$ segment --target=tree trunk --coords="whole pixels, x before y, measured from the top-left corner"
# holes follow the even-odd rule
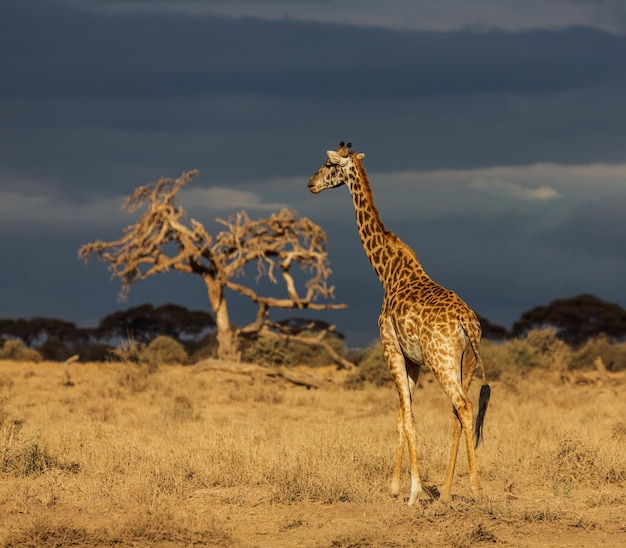
[[[205,283],[207,287],[209,300],[214,313],[217,331],[218,355],[218,359],[239,362],[241,358],[237,337],[231,329],[226,300],[224,296],[223,286],[216,280],[208,276],[204,276]]]

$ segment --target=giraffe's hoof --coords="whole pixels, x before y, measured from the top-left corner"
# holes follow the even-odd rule
[[[438,500],[445,503],[451,502],[452,498],[451,491],[451,485],[445,484],[444,485],[442,489],[439,493],[439,495]]]
[[[421,490],[416,493],[411,493],[411,494],[408,501],[408,506],[410,506],[410,507],[415,505],[419,499],[422,492]]]
[[[418,489],[412,491],[408,501],[408,506],[414,506],[418,501],[422,500],[426,501],[427,500],[431,500],[432,496],[431,492],[427,489],[420,485]]]

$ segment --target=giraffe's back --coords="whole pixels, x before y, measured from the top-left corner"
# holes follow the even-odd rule
[[[456,293],[441,286],[429,278],[398,287],[395,291],[386,292],[381,313],[381,326],[388,317],[403,354],[416,363],[429,365],[429,358],[439,354],[444,354],[449,357],[460,360],[467,347],[477,347],[481,334],[480,324],[476,315],[471,309]]]

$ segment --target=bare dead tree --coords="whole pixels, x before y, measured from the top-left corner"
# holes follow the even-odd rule
[[[122,283],[120,298],[126,297],[133,282],[170,270],[199,275],[204,281],[217,326],[218,354],[220,359],[240,360],[238,338],[270,331],[280,334],[269,318],[270,308],[324,310],[345,308],[346,304],[319,304],[314,301],[319,297],[332,298],[334,287],[327,282],[331,273],[326,248],[326,233],[308,218],[298,216],[294,210],[284,209],[265,218],[253,220],[243,211],[226,220],[216,219],[225,229],[213,238],[199,221],[187,218],[186,212],[176,201],[176,194],[198,174],[197,170],[191,170],[175,180],[164,178],[153,184],[138,187],[122,207],[130,213],[137,213],[144,209],[136,223],[127,227],[120,239],[111,242],[97,241],[82,246],[77,253],[86,263],[91,254],[97,254],[101,260],[109,263],[112,276],[120,278]],[[230,324],[225,289],[244,295],[258,305],[256,317],[250,324],[233,331]],[[261,295],[250,287],[234,281],[250,263],[256,263],[257,281],[264,277],[277,285],[281,278],[286,290],[286,296],[282,298]],[[293,274],[293,267],[299,267],[308,277],[299,293]]]

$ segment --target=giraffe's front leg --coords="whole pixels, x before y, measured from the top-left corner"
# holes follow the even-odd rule
[[[400,479],[402,464],[404,446],[407,440],[404,428],[403,414],[401,409],[396,420],[397,444],[393,474],[390,489],[391,496],[398,496],[400,491]],[[405,357],[405,364],[410,393],[412,402],[414,396],[420,370],[420,365],[411,361]]]
[[[423,491],[423,489],[419,473],[417,457],[417,450],[416,427],[414,417],[410,408],[408,416],[405,415],[405,433],[407,437],[409,458],[411,471],[411,487],[408,505],[412,506],[416,503]]]
[[[405,359],[402,353],[397,350],[394,345],[385,345],[385,359],[394,379],[398,392],[401,407],[397,423],[398,429],[401,424],[403,434],[407,441],[411,475],[411,490],[408,504],[411,506],[415,504],[423,490],[419,474],[417,456],[417,442],[416,425],[411,406],[411,388],[407,372]],[[391,489],[399,488],[399,473],[401,464],[403,440],[399,430],[395,466]]]
[[[404,445],[406,442],[406,436],[404,432],[403,418],[402,411],[400,411],[396,420],[397,442],[394,469],[390,489],[391,496],[398,496],[400,492],[400,478],[402,463]]]

